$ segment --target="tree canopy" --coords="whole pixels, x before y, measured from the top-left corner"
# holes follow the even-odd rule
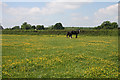
[[[51,27],[53,28],[51,29],[64,29],[63,25],[61,24],[63,23],[57,23]]]
[[[39,30],[44,30],[44,26],[42,25],[37,25],[36,29]]]
[[[20,29],[20,27],[19,26],[15,26],[11,29]]]
[[[118,24],[116,22],[112,22],[112,23],[109,21],[104,21],[100,26],[94,27],[97,29],[113,29],[118,28]]]
[[[21,29],[25,29],[26,30],[31,29],[31,25],[29,24],[26,23],[28,22],[24,22],[21,26]]]

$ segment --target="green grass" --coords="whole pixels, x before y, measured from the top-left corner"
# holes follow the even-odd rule
[[[3,78],[117,78],[118,76],[118,41],[117,36],[84,36],[80,35],[77,39],[75,38],[70,39],[68,38],[64,35],[17,35],[2,35],[2,74]]]

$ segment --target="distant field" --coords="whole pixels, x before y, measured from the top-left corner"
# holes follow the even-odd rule
[[[118,41],[117,36],[87,36],[79,35],[77,39],[75,38],[69,39],[68,37],[67,39],[65,35],[18,35],[4,35],[6,34],[2,35],[2,74],[3,78],[117,78],[118,76]]]

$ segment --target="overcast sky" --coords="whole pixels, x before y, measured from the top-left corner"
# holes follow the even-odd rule
[[[6,28],[12,27],[16,25],[20,26],[23,22],[28,22],[29,24],[36,25],[43,25],[47,27],[48,26],[53,25],[58,22],[60,22],[62,23],[64,27],[94,27],[99,25],[104,21],[108,20],[112,22],[117,22],[118,20],[118,6],[117,2],[112,2],[114,0],[111,0],[111,2],[95,2],[94,0],[88,0],[91,2],[69,2],[66,0],[59,2],[60,0],[53,1],[47,0],[49,2],[8,2],[5,0],[6,2],[0,2],[0,5],[2,5],[2,20],[0,16],[0,22],[2,22],[3,27]],[[73,0],[76,1],[78,0]]]

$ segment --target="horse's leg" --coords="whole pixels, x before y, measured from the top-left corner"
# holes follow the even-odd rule
[[[66,36],[68,39],[68,34]]]
[[[70,35],[69,33],[69,37],[70,39]]]
[[[77,39],[77,35],[76,33],[76,37]]]
[[[72,39],[72,35],[71,33],[71,37]]]
[[[71,37],[70,33],[69,35],[69,39]]]

